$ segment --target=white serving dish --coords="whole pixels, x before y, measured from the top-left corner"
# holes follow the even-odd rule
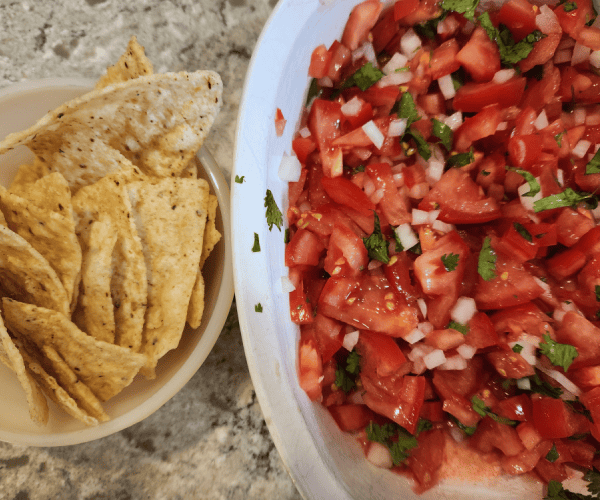
[[[41,427],[31,421],[24,393],[13,373],[0,363],[0,440],[20,445],[41,446],[60,446],[81,443],[104,437],[137,423],[157,410],[179,391],[199,368],[216,342],[229,312],[233,297],[230,233],[229,190],[227,182],[215,161],[207,150],[203,149],[197,154],[204,167],[203,177],[207,179],[218,199],[217,227],[224,236],[216,246],[204,267],[211,270],[205,274],[206,286],[206,304],[201,326],[197,330],[187,329],[178,348],[170,352],[158,362],[155,380],[147,380],[139,374],[130,386],[103,405],[111,420],[94,427],[88,427],[67,415],[50,402],[50,418],[47,426]],[[64,102],[93,89],[94,81],[83,79],[52,78],[15,84],[0,90],[0,138],[4,138],[7,134],[28,128],[46,113]],[[32,153],[23,146],[0,156],[0,185],[8,186],[19,165],[33,159]]]

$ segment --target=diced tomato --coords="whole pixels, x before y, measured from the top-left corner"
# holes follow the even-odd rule
[[[404,18],[409,15],[416,11],[419,5],[419,0],[397,0],[394,5],[394,19],[397,21]]]
[[[383,8],[383,4],[378,0],[367,0],[354,7],[345,26],[341,41],[347,47],[352,51],[356,50],[363,41],[366,40],[369,33],[376,23]]]
[[[441,44],[441,45],[434,50],[431,58],[429,71],[432,79],[436,80],[442,77],[458,70],[461,64],[457,57],[459,50],[459,46],[457,40],[453,38]]]
[[[301,268],[290,268],[289,274],[289,278],[296,289],[289,294],[291,320],[297,324],[309,324],[314,321],[313,312],[305,291],[304,285],[303,274]]]
[[[436,484],[437,480],[438,472],[442,465],[444,457],[444,448],[445,440],[443,431],[439,429],[435,429],[424,433],[419,438],[419,446],[413,450],[407,460],[407,464],[422,489],[425,490]]]
[[[558,342],[568,344],[576,347],[578,354],[571,366],[572,370],[585,366],[597,365],[600,364],[600,329],[595,326],[588,320],[575,312],[569,311],[564,316],[560,327],[556,332],[556,339]]]
[[[375,420],[376,416],[374,412],[364,405],[358,404],[344,404],[342,405],[337,405],[329,406],[328,409],[339,428],[343,431],[355,431],[366,428],[370,421]]]
[[[477,27],[473,32],[470,39],[456,55],[457,60],[465,69],[476,82],[489,82],[501,66],[500,59],[500,55],[497,44],[491,40],[485,30],[481,27]]]
[[[395,373],[406,363],[406,359],[400,348],[392,337],[384,334],[372,331],[362,330],[360,333],[358,343],[356,347],[361,357],[361,368],[367,372],[373,372],[378,377],[386,377]]]
[[[514,106],[519,104],[523,95],[527,81],[524,77],[515,77],[503,83],[487,82],[489,83],[475,83],[469,82],[459,88],[452,104],[454,109],[458,111],[469,112],[478,112],[487,106],[496,104],[503,108]],[[492,133],[494,133],[499,122],[497,122]]]
[[[351,63],[351,50],[346,45],[335,40],[328,50],[330,54],[330,58],[329,67],[325,76],[329,77],[332,81],[336,82],[340,80],[343,70]]]
[[[498,449],[505,455],[509,457],[516,456],[524,451],[524,447],[515,429],[511,426],[494,421],[489,417],[485,417],[479,424],[471,440],[471,444],[481,451],[485,452],[489,452],[494,449]]]
[[[498,335],[488,315],[482,312],[477,312],[471,319],[469,323],[469,330],[465,337],[466,343],[478,349],[482,349],[499,344],[500,340]]]
[[[568,247],[575,245],[579,241],[582,236],[595,227],[594,221],[588,217],[577,211],[569,208],[563,208],[556,222],[557,236],[558,242]]]
[[[529,233],[529,237],[523,235],[523,232],[518,230],[513,223],[499,241],[498,244],[498,249],[506,254],[514,256],[519,262],[524,262],[534,258],[536,256],[538,249],[537,243]]]
[[[297,157],[301,163],[305,163],[309,154],[315,150],[316,146],[315,142],[313,141],[311,137],[301,138],[303,137],[296,137],[292,143],[292,147]]]
[[[317,349],[317,345],[313,335],[307,332],[302,332],[300,340],[299,351],[299,382],[300,386],[305,392],[310,399],[314,401],[319,399],[322,395],[321,378],[323,374],[323,368],[320,356]]]
[[[308,75],[314,78],[320,79],[327,75],[331,59],[331,54],[328,50],[325,45],[320,45],[314,49],[311,58],[310,67],[309,65]]]
[[[533,6],[526,0],[510,0],[502,5],[498,14],[497,22],[508,27],[517,43],[530,33],[537,29],[535,19],[536,15],[536,11]]]
[[[523,422],[532,420],[532,408],[531,401],[528,395],[522,394],[498,402],[492,409],[499,415],[508,419]]]
[[[326,272],[333,276],[355,276],[365,269],[368,264],[368,252],[361,238],[345,226],[337,225],[334,229],[330,238],[326,256],[323,265]]]
[[[373,37],[373,47],[377,55],[385,48],[395,36],[399,34],[399,26],[395,18],[394,8],[388,8],[382,12],[379,20],[372,29],[371,33]]]
[[[409,214],[409,206],[407,198],[400,193],[396,187],[390,165],[386,163],[369,164],[366,169],[366,173],[374,183],[377,189],[383,190],[383,196],[381,200],[378,204],[386,218],[392,225],[396,226],[405,223],[410,222],[411,218]]]
[[[342,346],[343,338],[342,323],[327,317],[319,313],[317,313],[312,324],[315,339],[319,348],[323,364],[325,365]]]
[[[551,439],[558,438],[564,438],[574,435],[576,427],[573,422],[572,414],[568,407],[563,400],[544,396],[541,396],[532,400],[532,406],[533,422],[542,437]]]
[[[276,111],[275,118],[274,122],[275,120],[276,135],[280,138],[283,134],[286,123],[286,121],[284,117],[280,108],[277,108]]]
[[[523,444],[527,450],[531,450],[535,448],[544,439],[531,420],[527,421],[524,421],[518,424],[516,428],[518,434]],[[531,408],[531,401],[530,403],[529,403]],[[532,418],[533,414],[531,413]]]
[[[361,189],[353,183],[347,179],[342,177],[330,178],[323,177],[321,181],[326,192],[331,199],[338,204],[356,208],[365,215],[371,215],[376,207]]]
[[[305,266],[314,266],[318,264],[321,254],[325,247],[319,238],[309,231],[304,229],[298,229],[294,234],[287,246],[285,252],[285,265],[291,267],[300,265]]]
[[[532,366],[519,354],[513,351],[507,346],[501,346],[501,348],[491,352],[486,355],[487,358],[501,376],[507,378],[517,379],[534,375],[535,372]]]
[[[341,135],[339,124],[343,117],[341,110],[341,105],[337,102],[320,99],[314,99],[308,119],[308,125],[312,136],[316,139],[319,150],[327,150],[333,140]]]

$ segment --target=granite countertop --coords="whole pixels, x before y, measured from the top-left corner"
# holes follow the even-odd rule
[[[0,499],[29,500],[56,498],[63,500],[138,499],[301,499],[273,444],[256,399],[246,363],[234,305],[218,342],[202,367],[184,388],[162,408],[141,423],[99,441],[61,448],[31,448],[0,443]],[[224,105],[206,144],[229,179],[232,170],[235,122],[245,74],[253,48],[276,0],[70,0],[0,0],[0,88],[24,80],[51,77],[99,77],[107,66],[114,63],[124,50],[131,35],[135,34],[153,63],[156,72],[209,69],[219,72],[224,80]]]

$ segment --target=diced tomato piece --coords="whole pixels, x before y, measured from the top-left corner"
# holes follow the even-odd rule
[[[296,289],[289,294],[291,320],[297,324],[309,324],[313,322],[314,318],[311,305],[307,299],[304,286],[303,274],[301,268],[295,267],[291,267],[289,273],[289,278]]]
[[[317,343],[322,360],[324,366],[342,346],[343,338],[342,323],[327,317],[319,313],[317,313],[314,318],[312,325],[314,332],[315,339]]]
[[[503,108],[514,106],[519,104],[523,95],[527,81],[525,77],[515,77],[503,83],[487,82],[489,83],[475,83],[469,82],[459,88],[455,97],[452,102],[453,108],[458,111],[469,112],[478,112],[487,106],[496,104]],[[497,126],[499,122],[494,126],[494,133]]]
[[[386,377],[395,373],[406,363],[406,359],[400,348],[393,338],[382,333],[371,331],[361,330],[356,348],[361,356],[361,369],[374,372],[377,377]]]
[[[485,417],[479,424],[470,441],[473,446],[484,452],[490,452],[494,448],[499,450],[505,455],[511,457],[522,453],[525,449],[515,429],[511,426],[494,421],[489,417]]]
[[[313,335],[307,332],[301,332],[299,351],[299,382],[300,386],[311,400],[315,401],[319,399],[322,395],[321,377],[323,376],[323,368],[320,355],[317,350],[317,345]]]
[[[469,322],[469,330],[465,337],[466,343],[478,349],[481,349],[497,345],[500,341],[499,337],[488,315],[482,312],[477,312]]]
[[[335,40],[329,48],[330,56],[330,61],[328,70],[326,76],[330,78],[333,82],[337,82],[341,79],[342,72],[351,62],[351,55],[352,51],[345,45]]]
[[[379,20],[372,29],[371,33],[373,37],[373,47],[376,53],[377,54],[381,52],[395,36],[399,34],[399,26],[394,16],[394,8],[390,8],[383,11]]]
[[[517,167],[527,169],[533,165],[538,159],[542,151],[542,136],[535,134],[528,135],[524,135],[514,136],[509,139],[508,146],[509,156],[511,163]]]
[[[523,422],[532,420],[532,405],[528,395],[522,394],[498,402],[492,409],[494,411],[499,415],[508,419]]]
[[[346,227],[338,225],[334,229],[331,235],[327,252],[323,265],[326,272],[333,276],[355,276],[365,269],[368,264],[368,251],[364,245],[363,240],[352,231]]]
[[[284,117],[280,108],[277,108],[276,111],[275,118],[274,122],[275,120],[276,135],[280,138],[283,134],[286,123],[286,121]]]
[[[319,150],[324,150],[328,148],[333,140],[341,135],[339,124],[343,117],[341,110],[341,106],[338,102],[319,99],[314,99],[308,119],[308,127],[311,131],[311,135],[316,139]]]
[[[439,429],[435,429],[426,432],[419,436],[419,445],[416,449],[412,450],[407,460],[407,464],[423,491],[428,489],[437,483],[438,472],[442,465],[444,458],[444,448],[445,440],[443,431]]]
[[[499,374],[503,377],[517,379],[534,375],[535,372],[532,366],[519,354],[514,352],[507,345],[506,347],[489,353],[486,356]]]
[[[545,456],[551,448],[552,444],[550,441],[544,441],[531,450],[523,450],[520,454],[512,456],[506,456],[501,459],[502,468],[506,473],[516,475],[523,474],[532,470],[539,464],[541,458]]]
[[[491,320],[497,333],[505,334],[509,334],[509,341],[517,340],[524,333],[541,337],[545,332],[551,330],[548,322],[549,318],[541,309],[531,302],[524,304],[499,310],[492,315]]]
[[[421,409],[420,418],[428,420],[431,422],[444,422],[444,414],[441,401],[425,401]]]
[[[390,165],[386,163],[369,164],[365,171],[366,173],[374,183],[377,189],[383,189],[383,197],[378,204],[389,223],[395,226],[410,222],[411,218],[409,211],[408,199],[399,192],[394,181]]]
[[[354,7],[345,26],[341,41],[347,47],[352,51],[356,50],[363,41],[366,40],[370,31],[375,25],[383,8],[383,4],[378,0],[366,0]]]
[[[287,246],[285,252],[285,265],[289,267],[300,265],[316,266],[319,262],[321,254],[325,247],[319,238],[309,231],[304,229],[298,229],[294,234]]]
[[[518,231],[513,223],[499,241],[498,246],[499,250],[509,255],[513,256],[520,262],[524,262],[534,258],[536,256],[538,249],[537,240],[536,242],[532,236],[527,237],[523,236],[522,232]]]
[[[401,252],[391,257],[389,262],[384,268],[385,275],[389,282],[393,290],[399,294],[409,303],[414,302],[417,297],[417,293],[411,279],[409,271],[412,266],[412,262],[405,252]]]
[[[586,366],[576,370],[570,369],[569,372],[569,378],[576,386],[584,390],[588,390],[595,387],[600,386],[600,365],[596,365],[592,366]]]
[[[330,178],[323,177],[321,181],[325,190],[330,198],[338,204],[355,208],[365,215],[371,215],[373,210],[375,210],[375,206],[362,190],[348,179],[342,177]]]
[[[556,332],[556,340],[561,343],[572,345],[577,349],[578,355],[573,362],[570,369],[576,369],[585,366],[600,365],[600,329],[595,326],[588,320],[575,312],[569,311],[564,316],[560,327]]]
[[[527,450],[531,450],[535,448],[544,439],[535,426],[532,421],[525,421],[518,424],[516,428],[518,434],[523,444]]]
[[[310,136],[305,138],[299,137],[295,138],[292,143],[292,147],[296,155],[300,162],[304,164],[306,162],[308,155],[316,149],[316,145]]]
[[[430,65],[429,69],[431,78],[435,80],[458,70],[461,64],[456,56],[459,52],[459,46],[457,40],[453,38],[443,43],[434,50],[430,61]]]
[[[325,45],[320,45],[314,49],[311,58],[308,74],[311,77],[319,79],[327,75],[331,59],[331,54],[328,50]]]
[[[582,236],[595,227],[594,221],[575,210],[568,208],[563,208],[556,222],[557,236],[558,242],[566,246],[570,247],[576,244]]]
[[[460,63],[476,82],[489,82],[501,67],[499,50],[497,44],[490,39],[485,30],[481,27],[477,27],[473,32],[470,39],[456,55],[456,59]]]
[[[509,0],[502,5],[498,14],[497,22],[508,27],[517,43],[530,33],[537,29],[535,18],[536,12],[532,4],[525,0]]]
[[[344,404],[342,405],[337,405],[329,406],[328,409],[339,428],[343,431],[355,431],[366,428],[370,421],[375,420],[376,416],[374,412],[364,405],[358,404]]]
[[[565,438],[571,436],[575,433],[575,429],[571,412],[563,400],[544,396],[541,396],[532,400],[533,422],[536,428],[543,438],[555,439],[556,438]]]
[[[397,0],[394,5],[394,19],[397,21],[404,18],[409,15],[415,12],[419,5],[419,0]]]

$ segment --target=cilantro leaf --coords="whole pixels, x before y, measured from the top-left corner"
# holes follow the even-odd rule
[[[550,462],[553,463],[557,461],[560,456],[556,448],[555,444],[554,443],[552,449],[548,452],[545,458]]]
[[[523,346],[519,344],[515,344],[512,348],[513,352],[520,354],[522,352]]]
[[[406,124],[407,131],[411,124],[421,119],[420,115],[418,114],[414,100],[412,96],[409,92],[404,92],[399,102],[399,108],[397,112],[398,117],[407,119],[407,126]]]
[[[530,390],[531,392],[547,396],[555,399],[559,399],[563,392],[561,388],[552,386],[546,381],[541,379],[537,373],[534,375],[527,378],[530,380]]]
[[[357,70],[352,76],[353,83],[359,87],[363,91],[367,90],[384,76],[384,73],[376,67],[370,62],[368,62]]]
[[[442,255],[441,260],[447,272],[451,272],[455,270],[458,264],[459,260],[459,256],[458,254],[450,253],[449,255],[447,254]]]
[[[541,187],[535,177],[531,173],[526,170],[519,169],[510,167],[508,170],[513,171],[517,173],[523,177],[528,182],[530,189],[527,193],[521,195],[527,197],[532,197],[536,195],[541,191]]]
[[[356,377],[360,371],[360,355],[354,350],[347,355],[345,363],[341,362],[339,363],[335,373],[335,385],[340,388],[346,393],[348,393],[356,387]]]
[[[288,244],[290,241],[290,232],[289,228],[286,228],[284,234],[284,244]]]
[[[562,138],[565,132],[564,131],[554,136],[554,137],[559,147],[562,147]]]
[[[575,2],[566,2],[563,7],[564,8],[564,12],[570,12],[577,9],[577,3]]]
[[[497,256],[491,245],[491,237],[485,237],[482,248],[479,254],[478,263],[478,274],[486,281],[490,281],[496,278],[496,264]]]
[[[600,498],[600,472],[595,468],[586,472],[583,477],[584,480],[590,482],[587,486],[588,491],[596,498]]]
[[[311,81],[308,91],[308,92],[305,105],[308,106],[314,98],[316,98],[320,97],[323,92],[323,90],[318,83],[318,81],[315,77]]]
[[[469,20],[473,20],[475,13],[475,11],[479,3],[479,0],[444,0],[440,3],[440,7],[447,11],[454,11],[463,14],[465,18]]]
[[[334,382],[335,386],[341,389],[346,393],[350,392],[356,385],[355,381],[350,377],[349,377],[347,372],[343,369],[338,368],[335,372],[335,380]]]
[[[547,489],[547,493],[543,500],[583,500],[592,499],[593,497],[572,492],[564,489],[562,484],[555,480],[550,480]]]
[[[353,375],[357,375],[360,371],[360,356],[356,350],[351,351],[346,360],[346,370]]]
[[[561,344],[553,340],[548,334],[544,334],[543,337],[544,341],[538,344],[542,354],[546,355],[552,364],[563,368],[565,372],[566,372],[574,360],[578,355],[577,349],[573,346],[568,344]]]
[[[458,153],[450,156],[446,163],[446,168],[456,167],[460,167],[468,165],[474,161],[474,156],[472,148],[469,152]]]
[[[418,447],[418,443],[416,437],[410,434],[404,429],[397,424],[393,423],[387,423],[379,425],[371,421],[366,428],[367,439],[371,441],[380,443],[387,447],[390,451],[392,458],[393,465],[398,465],[405,461],[410,455],[409,450]]]
[[[600,148],[595,154],[593,158],[587,163],[586,168],[585,175],[593,174],[597,174],[600,173]]]
[[[452,320],[448,323],[447,328],[456,330],[464,335],[466,335],[469,331],[469,327],[468,325],[462,324]]]
[[[283,223],[283,219],[282,214],[277,205],[271,192],[268,188],[264,200],[264,207],[266,207],[266,214],[267,223],[269,226],[269,230],[272,230],[273,225],[277,226],[280,232]]]
[[[237,175],[235,177],[235,182],[240,184],[244,182],[245,178],[245,176],[241,176],[241,177]]]
[[[453,142],[453,131],[449,126],[433,117],[432,122],[433,125],[432,130],[432,134],[440,139],[441,143],[446,149],[449,153],[452,148]]]
[[[595,285],[595,293],[596,301],[600,302],[600,285]]]
[[[255,312],[260,313],[264,312],[263,311],[263,308],[261,303],[257,303],[255,306]]]
[[[481,416],[486,417],[487,416],[491,418],[496,422],[508,425],[515,425],[516,422],[507,418],[498,415],[491,411],[489,407],[485,405],[485,402],[475,395],[471,398],[471,402],[473,410]]]
[[[521,224],[517,222],[513,222],[513,226],[518,233],[526,240],[529,242],[533,242],[533,239],[531,233]]]
[[[417,436],[422,432],[433,429],[433,425],[431,421],[423,418],[419,418],[416,431],[415,430],[415,435]]]
[[[260,252],[261,250],[259,241],[259,237],[257,233],[254,233],[254,243],[252,248],[252,252]]]
[[[421,157],[427,161],[431,156],[431,150],[428,143],[423,137],[419,131],[411,127],[407,133],[411,135],[415,142],[417,146],[417,150]]]
[[[388,263],[390,259],[388,251],[388,242],[381,232],[380,223],[378,215],[375,212],[374,217],[374,229],[372,234],[368,238],[363,238],[363,242],[368,252],[369,258],[377,260],[384,263]]]
[[[537,213],[546,210],[564,207],[576,207],[579,203],[584,202],[593,208],[597,207],[598,199],[594,194],[585,192],[579,192],[575,191],[571,188],[566,188],[563,192],[548,196],[540,199],[534,202],[534,211]]]

